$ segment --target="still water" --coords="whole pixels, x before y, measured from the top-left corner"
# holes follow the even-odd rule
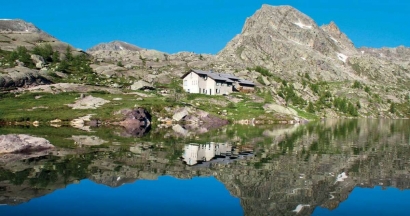
[[[220,214],[227,215],[409,215],[410,193],[410,120],[344,120],[316,122],[300,125],[273,125],[253,126],[233,125],[213,130],[178,126],[166,127],[154,127],[142,137],[124,133],[121,128],[93,128],[90,132],[71,128],[33,127],[0,127],[0,134],[27,134],[48,139],[56,148],[49,150],[27,154],[0,154],[0,215],[212,215]]]

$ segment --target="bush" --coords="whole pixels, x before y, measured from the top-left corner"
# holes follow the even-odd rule
[[[266,76],[271,76],[271,74],[269,70],[260,66],[256,66],[253,70],[255,70],[255,71],[260,73],[261,75]]]
[[[358,80],[354,81],[354,83],[352,87],[354,88],[361,89],[362,88],[362,84],[358,81],[356,81]]]
[[[54,52],[52,46],[49,44],[46,44],[38,46],[40,45],[35,46],[32,52],[33,52],[33,54],[41,56],[47,62],[51,62],[55,59],[53,59]]]
[[[308,106],[306,110],[307,110],[307,112],[311,113],[315,113],[315,110],[312,102],[309,101],[309,102]]]
[[[366,86],[365,85],[364,91],[369,94],[370,94],[370,87]]]
[[[389,112],[394,114],[396,112],[396,108],[395,103],[391,103],[390,106]]]

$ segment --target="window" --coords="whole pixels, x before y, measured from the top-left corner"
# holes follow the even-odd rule
[[[220,86],[222,84],[218,82],[217,81],[216,86]]]

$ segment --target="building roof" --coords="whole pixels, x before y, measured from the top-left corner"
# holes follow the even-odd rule
[[[241,79],[231,74],[228,74],[220,73],[220,76],[225,77],[232,80],[239,80]]]
[[[239,80],[239,84],[242,85],[254,86],[256,85],[252,82],[247,80]]]
[[[220,74],[218,73],[209,73],[208,76],[213,79],[216,80],[218,80],[226,82],[232,83],[235,82],[225,77],[220,76]]]
[[[229,83],[232,83],[237,81],[241,84],[245,85],[249,85],[254,86],[254,83],[250,81],[245,80],[241,80],[241,79],[233,75],[234,74],[217,73],[210,71],[194,70],[190,70],[190,71],[186,73],[181,77],[182,79],[186,77],[189,73],[193,72],[199,75],[205,75],[211,78],[212,79],[222,81]]]

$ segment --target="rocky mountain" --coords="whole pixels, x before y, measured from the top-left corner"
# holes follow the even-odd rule
[[[410,62],[410,48],[402,46],[398,46],[400,47],[392,48],[386,48],[388,47],[378,48],[362,47],[358,49],[362,54],[367,54],[373,56],[373,57],[399,63],[407,63],[407,66]]]
[[[290,79],[295,78],[296,73],[307,73],[314,79],[331,81],[342,80],[359,80],[364,81],[377,79],[386,82],[396,81],[401,78],[392,75],[391,69],[397,66],[385,61],[391,59],[374,59],[359,52],[347,36],[341,32],[334,22],[320,27],[310,18],[296,9],[290,6],[274,6],[264,5],[255,14],[247,19],[241,33],[233,38],[226,46],[223,50],[218,53],[218,59],[236,64],[244,65],[244,67],[263,66],[271,70],[275,74]],[[359,68],[355,68],[351,65],[365,63],[359,67],[362,68],[371,67],[371,65],[383,66],[389,69],[374,71],[374,74],[368,74],[358,73]],[[408,74],[407,70],[402,70],[401,72]]]
[[[22,20],[17,19],[15,20],[0,20],[0,47],[2,50],[6,50],[10,51],[14,50],[19,46],[23,46],[30,50],[37,45],[44,44],[49,44],[54,48],[52,49],[64,52],[67,46],[71,47],[75,50],[72,46],[64,42],[59,41],[59,40],[47,33],[41,30],[33,24]]]
[[[138,51],[142,50],[141,48],[131,44],[121,41],[111,41],[113,42],[105,43],[101,43],[87,50],[87,52],[100,51],[98,50],[115,51],[125,50],[132,51]]]

